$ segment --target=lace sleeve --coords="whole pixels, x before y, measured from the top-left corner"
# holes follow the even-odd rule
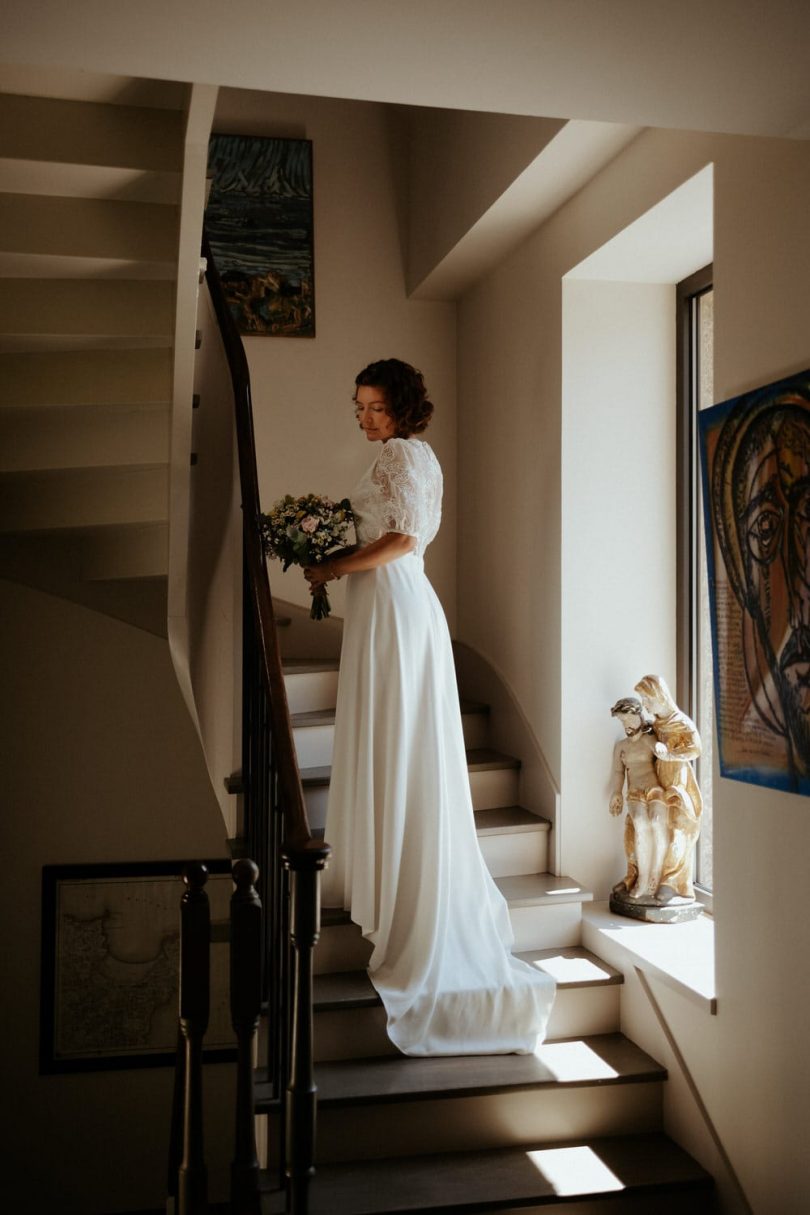
[[[372,480],[378,491],[379,523],[384,530],[418,537],[423,508],[421,487],[407,442],[399,439],[390,439],[384,445],[372,473]]]

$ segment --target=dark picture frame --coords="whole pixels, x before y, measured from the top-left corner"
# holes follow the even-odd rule
[[[179,928],[183,861],[144,862],[49,865],[42,869],[41,981],[40,1020],[40,1074],[45,1074],[175,1065],[179,1008]],[[209,876],[205,887],[211,910],[211,1012],[204,1053],[205,1062],[231,1061],[237,1057],[229,1012],[229,904],[233,888],[230,860],[205,861]]]
[[[208,170],[210,189],[204,220],[211,250],[231,312],[241,333],[250,336],[315,337],[315,310],[313,216],[313,161],[311,140],[214,134],[209,141]]]

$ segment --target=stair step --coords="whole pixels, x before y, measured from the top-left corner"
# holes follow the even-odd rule
[[[409,1215],[414,1212],[452,1213],[519,1210],[572,1211],[571,1203],[597,1203],[604,1197],[610,1200],[606,1210],[617,1213],[689,1209],[692,1215],[708,1215],[714,1181],[694,1159],[661,1133],[589,1139],[551,1146],[541,1143],[484,1152],[466,1152],[319,1166],[309,1189],[309,1215]],[[275,1196],[265,1193],[265,1213],[283,1211],[283,1206],[268,1205]],[[675,1197],[678,1204],[662,1208],[661,1201]],[[643,1205],[628,1207],[625,1203],[638,1197]]]
[[[171,345],[174,317],[174,287],[168,282],[115,280],[103,281],[59,279],[44,280],[17,278],[5,280],[0,302],[0,349],[9,352],[35,350],[129,346]]]
[[[178,223],[177,209],[156,204],[18,194],[0,194],[0,274],[7,277],[19,276],[45,278],[112,276],[123,278],[173,278],[176,270]]]
[[[336,702],[339,662],[313,661],[313,662],[284,663],[284,674],[288,703],[291,714],[314,711],[333,710]]]
[[[165,577],[168,573],[168,523],[101,528],[89,533],[82,539],[81,576],[87,582]]]
[[[467,751],[468,768],[473,806],[476,811],[514,805],[519,802],[519,760],[490,749],[476,748]],[[301,775],[310,823],[316,827],[322,827],[325,822],[326,806],[331,769],[330,765],[320,765],[309,768],[301,768]]]
[[[0,100],[0,158],[33,162],[127,168],[178,174],[182,168],[184,115],[178,111],[103,103],[2,94]]]
[[[57,406],[37,409],[23,408],[0,410],[0,472],[13,472],[86,467],[111,467],[168,463],[170,414],[167,409],[150,406],[141,407]]]
[[[0,532],[13,533],[99,527],[124,524],[163,523],[168,519],[168,467],[164,465],[152,467],[47,471],[31,474],[11,473],[0,476]]]
[[[524,875],[504,876],[495,879],[496,884],[512,909],[516,909],[540,906],[556,906],[567,903],[580,903],[592,901],[593,895],[572,878],[543,872]],[[321,914],[322,927],[350,923],[350,913],[344,909],[324,907]]]
[[[161,405],[168,409],[172,396],[172,371],[170,350],[140,349],[131,351],[107,350],[0,354],[0,407],[25,408],[64,406],[118,406]]]
[[[583,947],[527,951],[516,955],[550,974],[557,982],[558,991],[583,987],[620,986],[624,981],[623,974]],[[314,982],[313,1005],[315,1011],[343,1011],[380,1005],[380,999],[365,970],[316,975]]]
[[[619,1134],[654,1129],[660,1124],[660,1088],[667,1071],[619,1033],[542,1043],[533,1055],[499,1055],[412,1059],[400,1056],[321,1063],[315,1066],[319,1113],[319,1160],[325,1161],[353,1159],[361,1142],[364,1157],[375,1158],[423,1153],[508,1147],[534,1140],[561,1140],[613,1132]],[[274,1131],[278,1112],[260,1070],[257,1085],[257,1113],[268,1113]]]
[[[292,713],[292,724],[298,762],[303,769],[331,764],[334,739],[335,711],[334,706]],[[474,701],[462,700],[460,706],[466,748],[479,749],[486,745],[489,716],[488,706]]]
[[[494,879],[507,901],[515,939],[513,952],[579,947],[581,935],[581,904],[594,898],[592,894],[571,878],[542,873]],[[323,908],[321,914],[321,933],[314,957],[315,971],[320,974],[359,969],[367,965],[371,947],[363,938],[359,927],[351,921],[349,912],[340,908]]]
[[[624,980],[621,974],[584,948],[525,951],[517,956],[550,974],[557,980],[557,990],[547,1033],[548,1039],[616,1032],[619,1027],[619,989]],[[317,974],[314,985],[315,1055],[317,1061],[356,1058],[397,1052],[387,1035],[385,1011],[365,969],[344,972]]]

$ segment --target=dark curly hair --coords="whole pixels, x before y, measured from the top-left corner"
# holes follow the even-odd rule
[[[427,393],[422,374],[412,366],[398,359],[391,358],[373,362],[357,375],[355,382],[357,387],[363,386],[381,389],[384,394],[388,412],[395,422],[397,437],[406,438],[426,430],[435,407],[427,398]]]

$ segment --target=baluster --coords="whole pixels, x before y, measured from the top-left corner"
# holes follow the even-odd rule
[[[231,1169],[231,1215],[258,1215],[260,1208],[259,1185],[259,1165],[256,1149],[254,1121],[254,1046],[261,1010],[261,928],[262,904],[254,887],[260,871],[253,861],[242,858],[233,866],[233,877],[236,887],[231,900],[230,967],[230,1001],[232,1022],[237,1038],[237,1077],[235,1151]]]
[[[206,867],[200,861],[184,866],[183,874],[186,890],[181,901],[180,1025],[185,1057],[185,1076],[183,1110],[183,1157],[178,1171],[177,1208],[179,1215],[207,1215],[207,1173],[204,1155],[202,1093],[202,1047],[209,1016],[210,914],[208,898],[204,888],[208,876]]]
[[[176,1054],[171,1117],[167,1188],[167,1215],[175,1215],[177,1208],[177,1190],[179,1169],[182,1161],[183,1125],[183,1109],[185,1085],[185,1056],[183,1036],[178,1021]]]
[[[326,846],[292,854],[285,850],[283,856],[285,867],[291,871],[291,916],[290,933],[294,949],[292,1037],[289,1084],[287,1090],[286,1151],[289,1209],[293,1215],[307,1215],[309,1184],[314,1172],[316,1113],[316,1090],[313,1065],[313,961],[312,952],[318,939],[320,925],[319,888],[320,874],[329,851]]]

